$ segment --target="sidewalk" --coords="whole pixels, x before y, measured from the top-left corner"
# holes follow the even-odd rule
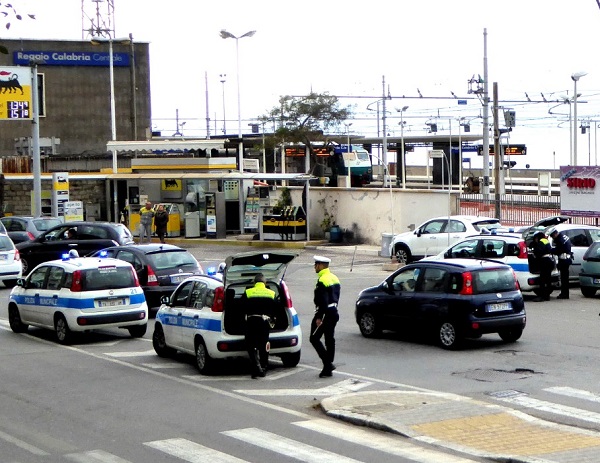
[[[329,416],[359,425],[394,433],[430,444],[464,453],[472,456],[514,463],[597,463],[600,459],[600,433],[544,421],[505,407],[451,394],[413,391],[382,391],[342,394],[324,399],[321,403],[322,410]]]

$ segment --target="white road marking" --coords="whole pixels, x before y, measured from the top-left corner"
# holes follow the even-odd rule
[[[149,442],[143,444],[160,451],[179,458],[191,463],[204,463],[208,462],[215,463],[247,463],[246,461],[238,458],[181,438]]]
[[[293,423],[294,425],[317,432],[323,435],[328,435],[343,440],[407,459],[420,463],[475,463],[475,461],[468,459],[445,454],[441,452],[420,447],[416,445],[408,443],[407,440],[399,436],[385,434],[357,427],[349,427],[341,423],[322,419],[313,420]]]
[[[566,396],[585,400],[593,402],[600,403],[600,396],[589,391],[568,387],[552,387],[548,388],[545,388],[544,391],[552,392],[553,393]]]
[[[191,381],[200,382],[204,382],[227,381],[246,381],[250,379],[250,377],[246,375],[240,376],[242,375],[232,376],[224,376],[212,377],[204,376],[199,373],[195,375],[182,375],[181,377]]]
[[[509,403],[523,407],[534,409],[540,411],[552,413],[558,415],[574,418],[596,424],[600,424],[600,414],[593,412],[568,406],[566,406],[529,397],[524,395],[519,395],[519,396],[496,398],[496,400]]]
[[[304,368],[299,367],[291,369],[285,370],[279,373],[273,373],[275,374],[268,373],[266,377],[263,379],[268,380],[278,380],[285,377],[290,376],[306,371]]]
[[[374,383],[351,379],[347,379],[332,385],[316,389],[266,389],[244,390],[237,390],[234,391],[248,395],[261,396],[312,396],[327,395],[325,396],[337,395],[345,393],[355,392]]]
[[[153,364],[145,363],[141,363],[142,366],[153,369],[171,369],[185,367],[186,365],[179,362],[167,362],[163,363]]]
[[[81,453],[77,453],[66,455],[66,458],[73,461],[77,463],[131,463],[131,462],[109,453],[101,450],[94,450],[90,451]]]
[[[286,456],[295,460],[310,463],[356,463],[360,461],[331,452],[294,440],[275,434],[255,428],[242,429],[222,432],[226,435],[254,445]]]
[[[115,358],[126,358],[146,356],[156,356],[156,352],[152,349],[153,350],[139,351],[134,351],[114,352],[104,353],[104,355]]]
[[[1,439],[14,445],[35,455],[45,456],[50,454],[38,448],[19,439],[1,431],[0,432],[0,439]]]

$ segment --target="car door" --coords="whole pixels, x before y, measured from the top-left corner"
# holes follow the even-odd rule
[[[39,323],[50,327],[54,325],[54,317],[55,309],[60,305],[65,305],[65,301],[60,299],[61,290],[65,275],[65,272],[63,268],[56,266],[48,266],[47,278],[44,286],[40,291],[40,309],[38,314],[39,318]]]
[[[475,258],[479,257],[478,244],[479,246],[480,240],[476,238],[474,239],[468,239],[460,242],[456,244],[445,252],[444,258]]]
[[[177,288],[171,297],[171,305],[162,308],[160,317],[167,344],[173,347],[184,350],[183,343],[183,315],[187,307],[195,282],[192,280],[183,283]]]
[[[27,321],[33,323],[41,323],[44,318],[43,313],[47,306],[42,305],[42,301],[46,301],[46,280],[50,266],[45,265],[38,268],[29,275],[24,293],[23,303],[19,305],[23,321]]]
[[[79,224],[77,227],[77,238],[73,240],[72,244],[78,252],[80,256],[86,256],[98,250],[111,246],[115,244],[112,239],[109,230],[103,226],[90,224]]]
[[[426,267],[422,269],[420,278],[414,292],[410,315],[411,322],[419,326],[429,326],[433,325],[443,318],[447,310],[447,294],[446,290],[448,277],[448,273],[446,269],[435,267]]]
[[[66,238],[66,233],[69,228],[68,226],[62,226],[51,230],[41,235],[34,240],[28,242],[20,243],[18,247],[22,259],[26,260],[27,266],[25,273],[29,272],[37,265],[44,262],[60,259],[63,254],[68,252],[76,246],[73,241]]]
[[[450,219],[450,220],[446,222],[441,234],[440,233],[435,243],[438,247],[436,252],[439,252],[449,246],[459,241],[465,237],[467,233],[466,225],[462,222],[454,219]]]
[[[195,351],[194,341],[196,329],[206,329],[207,317],[202,316],[206,311],[210,311],[210,306],[206,305],[212,291],[206,282],[200,281],[195,281],[191,290],[190,295],[182,315],[182,349],[189,351]]]
[[[123,260],[131,264],[136,272],[141,286],[147,285],[148,279],[147,270],[144,265],[140,257],[133,251],[129,249],[122,250],[115,248],[109,251],[113,252],[111,257],[115,257],[118,259]]]
[[[415,292],[421,270],[420,266],[412,266],[408,268],[404,268],[391,276],[387,281],[387,290],[382,292],[378,299],[379,313],[379,317],[382,322],[382,328],[396,330],[410,325],[414,316],[415,308]]]
[[[416,232],[410,244],[411,252],[413,256],[427,256],[437,254],[448,246],[447,241],[442,239],[447,235],[442,232],[447,222],[447,219],[434,219],[422,225]]]
[[[569,280],[574,281],[578,281],[583,260],[583,256],[592,242],[592,238],[588,230],[583,228],[574,228],[561,231],[570,239],[571,245],[571,250],[573,254],[573,262],[569,269]]]

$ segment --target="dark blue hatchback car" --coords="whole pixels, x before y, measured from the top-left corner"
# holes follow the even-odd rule
[[[401,268],[393,273],[377,286],[365,289],[359,294],[355,308],[356,321],[364,337],[378,337],[384,330],[399,331],[415,331],[422,328],[427,333],[435,333],[437,341],[444,349],[457,349],[465,338],[477,338],[484,334],[497,333],[505,342],[514,342],[520,338],[526,324],[526,316],[524,302],[517,279],[510,266],[489,260],[455,259],[450,261],[419,261]]]

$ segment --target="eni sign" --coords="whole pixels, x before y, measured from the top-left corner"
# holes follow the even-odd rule
[[[32,83],[31,67],[0,67],[0,120],[17,120],[32,119],[33,111],[32,93],[31,89]]]

